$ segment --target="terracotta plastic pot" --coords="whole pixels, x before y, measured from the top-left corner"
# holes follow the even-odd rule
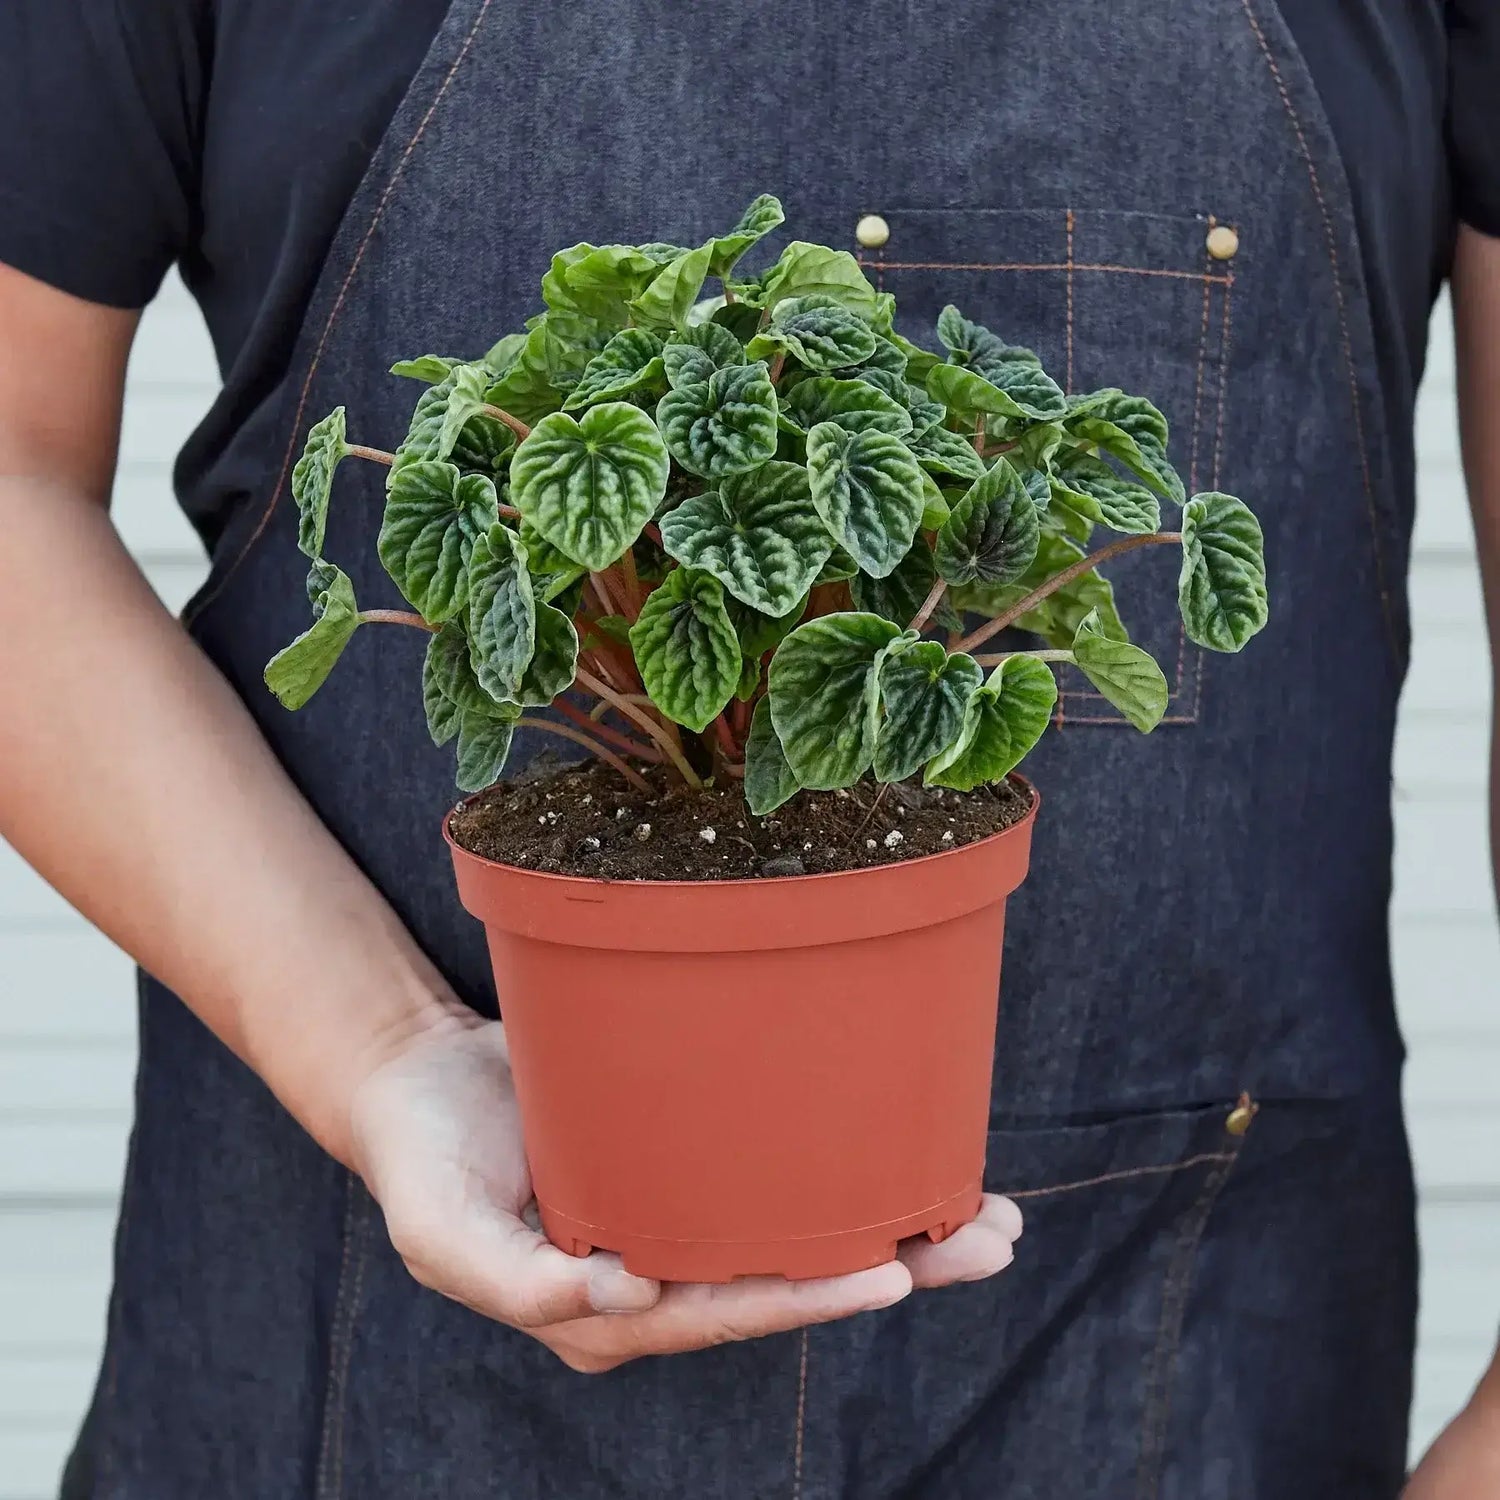
[[[1026,876],[1036,797],[1018,825],[954,851],[851,873],[704,883],[614,882],[538,873],[481,859],[449,840],[463,906],[486,925],[542,1224],[552,1242],[579,1256],[595,1247],[618,1251],[631,1271],[664,1280],[718,1282],[761,1272],[800,1278],[845,1273],[891,1260],[898,1239],[924,1232],[939,1240],[976,1215],[981,1195],[1006,898]]]

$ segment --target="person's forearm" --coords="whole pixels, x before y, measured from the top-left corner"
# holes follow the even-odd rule
[[[1463,460],[1483,581],[1491,651],[1493,702],[1500,711],[1500,548],[1500,241],[1461,225],[1456,246],[1452,283]],[[1490,768],[1490,831],[1492,860],[1500,864],[1500,713],[1492,709]]]
[[[317,819],[275,760],[237,696],[157,599],[122,546],[105,512],[85,495],[25,478],[0,479],[0,685],[0,832],[68,899],[174,991],[263,1078],[323,1145],[346,1163],[348,1095],[374,1059],[418,1028],[467,1016],[370,882]]]

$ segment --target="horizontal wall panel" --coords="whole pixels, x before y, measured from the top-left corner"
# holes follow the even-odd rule
[[[100,933],[76,917],[73,924],[60,930],[35,933],[0,931],[0,1050],[13,1044],[62,1043],[72,1040],[89,1045],[113,1042],[133,1045],[135,1034],[135,972],[131,959]]]

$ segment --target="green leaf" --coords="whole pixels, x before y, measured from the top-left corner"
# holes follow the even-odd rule
[[[725,598],[726,609],[735,627],[739,639],[741,652],[744,657],[758,659],[776,648],[790,631],[796,627],[805,611],[808,601],[806,595],[799,599],[789,610],[778,616],[771,616],[749,607],[730,595]]]
[[[665,494],[670,464],[662,437],[648,415],[627,403],[610,403],[589,409],[580,421],[563,412],[544,417],[521,444],[511,465],[511,501],[538,532],[564,555],[594,572],[610,566],[634,543]]]
[[[659,390],[665,379],[661,356],[663,344],[656,335],[644,329],[626,329],[614,336],[588,363],[578,383],[563,403],[564,411],[573,411],[601,401]]]
[[[713,575],[736,599],[768,615],[781,616],[809,590],[834,547],[812,503],[807,470],[799,465],[774,461],[748,472],[724,476],[716,490],[687,499],[661,519],[664,550],[679,562]]]
[[[920,528],[923,532],[933,532],[939,530],[951,513],[950,502],[928,472],[923,469],[923,510]]]
[[[1147,652],[1129,643],[1112,638],[1105,633],[1097,611],[1090,611],[1080,623],[1073,645],[1074,660],[1096,688],[1142,732],[1150,732],[1161,720],[1168,703],[1169,687],[1160,667]]]
[[[311,428],[303,453],[293,470],[291,482],[292,494],[298,509],[298,547],[305,555],[315,559],[321,555],[325,538],[328,507],[335,468],[348,452],[346,437],[346,407],[340,406]]]
[[[1060,415],[1065,399],[1061,390],[1045,373],[1033,354],[1028,360],[1017,357],[988,375],[962,366],[945,364],[936,366],[927,377],[927,389],[930,395],[953,412],[967,415],[982,414],[1013,418],[1041,420]],[[1029,355],[1029,351],[1014,351],[1018,355]]]
[[[541,287],[544,303],[554,312],[594,321],[616,328],[629,321],[630,303],[643,293],[660,270],[659,263],[635,247],[620,245],[595,246],[584,242],[555,253]]]
[[[790,430],[804,433],[825,422],[832,422],[852,433],[873,430],[903,437],[912,431],[911,416],[903,405],[868,382],[860,379],[843,380],[828,376],[817,376],[802,381],[787,393],[780,413]]]
[[[1016,628],[1040,635],[1049,647],[1066,650],[1072,647],[1079,623],[1092,610],[1098,611],[1105,634],[1122,641],[1129,638],[1115,605],[1112,585],[1096,570],[1077,576],[1016,621]],[[954,589],[951,594],[956,609],[994,617],[1005,612],[1040,585],[1085,556],[1084,548],[1050,530],[1040,534],[1037,557],[1024,576],[1013,584],[1001,586],[973,584]]]
[[[461,718],[458,736],[456,782],[460,790],[467,792],[481,791],[493,784],[501,777],[514,734],[515,719],[511,718],[465,714]]]
[[[537,604],[536,609],[535,649],[520,686],[519,702],[522,707],[545,707],[572,685],[576,676],[579,645],[576,630],[567,614],[546,604]]]
[[[1221,652],[1237,652],[1268,620],[1268,604],[1262,530],[1253,513],[1238,498],[1219,492],[1207,492],[1194,496],[1182,510],[1183,559],[1179,582],[1179,605],[1187,635],[1200,645]]]
[[[679,567],[647,599],[629,636],[648,695],[672,720],[699,733],[726,707],[739,682],[742,660],[738,636],[726,610],[721,583],[710,575]]]
[[[643,326],[664,329],[680,329],[685,325],[708,272],[716,243],[711,241],[696,249],[686,251],[659,270],[647,288],[630,303],[630,310],[637,322]]]
[[[1144,482],[1174,503],[1182,504],[1186,488],[1167,458],[1168,428],[1164,415],[1149,401],[1111,387],[1080,398],[1070,398],[1070,414],[1065,421],[1066,428],[1076,439],[1094,444],[1110,454]]]
[[[1052,491],[1050,473],[1050,468],[1026,468],[1020,463],[1013,463],[1012,467],[1016,468],[1023,486],[1031,498],[1039,517],[1045,516],[1050,508]]]
[[[769,698],[762,698],[755,708],[746,742],[744,791],[750,811],[757,816],[764,816],[776,810],[801,788],[789,764],[772,722]]]
[[[780,225],[784,220],[783,208],[778,199],[768,194],[761,194],[749,205],[733,229],[713,242],[708,274],[720,277],[727,277],[741,258],[762,238]]]
[[[746,364],[745,349],[730,331],[715,322],[693,325],[668,340],[662,351],[666,377],[673,390],[708,381],[717,370]]]
[[[463,474],[451,463],[422,460],[392,470],[377,548],[383,565],[404,596],[425,619],[437,624],[455,615],[467,603],[469,561],[474,540],[498,519],[496,486],[486,475]]]
[[[424,661],[422,682],[423,700],[430,735],[438,746],[445,744],[458,733],[465,715],[490,716],[514,716],[510,706],[498,704],[480,686],[472,665],[469,642],[461,624],[451,620],[430,638]]]
[[[561,407],[565,394],[553,384],[554,352],[555,339],[544,317],[531,329],[512,364],[490,387],[487,393],[487,401],[530,426]]]
[[[892,646],[879,673],[885,712],[875,747],[874,772],[879,782],[903,781],[954,743],[964,726],[967,704],[984,679],[983,670],[971,656],[960,653],[950,655],[939,642],[922,641]]]
[[[834,550],[815,581],[815,586],[823,584],[851,580],[859,574],[859,563],[841,546],[835,543]]]
[[[390,373],[395,376],[413,379],[430,384],[436,384],[444,380],[457,367],[468,362],[460,359],[428,354],[413,359],[400,361],[391,367]]]
[[[959,737],[928,764],[925,782],[964,791],[1001,779],[1029,753],[1047,727],[1057,696],[1056,682],[1047,665],[1030,656],[1014,655],[1004,658],[984,685],[974,690],[966,705]]]
[[[1077,450],[1059,455],[1051,470],[1050,487],[1054,499],[1087,519],[1126,533],[1143,534],[1156,531],[1160,525],[1160,508],[1156,497],[1145,487],[1123,476],[1108,463]]]
[[[491,381],[490,372],[482,364],[457,366],[443,383],[446,388],[434,452],[429,456],[438,460],[446,460],[452,454],[469,422],[482,413]]]
[[[951,584],[1014,582],[1025,574],[1037,554],[1039,539],[1039,524],[1035,504],[1012,466],[1002,457],[977,481],[954,507],[938,534],[934,554],[939,574]]]
[[[909,625],[926,599],[937,578],[932,554],[925,540],[918,536],[907,555],[892,573],[880,579],[860,573],[852,581],[851,590],[855,609],[881,616],[904,628]],[[942,628],[956,628],[962,623],[944,600],[932,617],[932,623]]]
[[[524,333],[512,333],[504,336],[496,342],[484,356],[483,362],[494,378],[499,379],[512,369],[520,357],[527,343],[528,335]]]
[[[881,341],[867,324],[845,308],[822,299],[797,298],[784,300],[777,308],[769,327],[749,343],[747,358],[770,359],[779,349],[790,353],[808,370],[827,371],[860,364],[875,353]]]
[[[780,258],[767,274],[763,283],[763,307],[772,308],[788,297],[815,295],[827,296],[860,317],[874,317],[878,307],[877,295],[855,258],[847,252],[795,240],[786,247]]]
[[[474,541],[469,567],[468,623],[474,667],[479,684],[496,700],[516,701],[535,649],[536,607],[525,547],[510,530],[498,521]]]
[[[322,685],[361,621],[351,581],[341,570],[318,559],[309,575],[308,587],[313,599],[314,624],[270,660],[263,674],[268,687],[286,709],[296,710],[304,706]]]
[[[985,463],[976,452],[970,439],[939,426],[930,428],[910,445],[919,463],[930,472],[947,475],[971,481],[980,478],[986,471]]]
[[[862,364],[857,373],[862,376],[873,374],[889,374],[906,379],[908,357],[892,339],[877,333],[875,350]],[[853,375],[856,371],[850,370],[842,373]]]
[[[851,785],[872,764],[879,725],[879,675],[886,650],[902,634],[894,624],[870,613],[846,613],[824,616],[799,626],[784,641],[772,659],[769,677],[769,699],[774,726],[794,775],[807,789],[826,790]]]
[[[808,471],[813,504],[829,532],[854,556],[863,571],[878,579],[889,575],[910,552],[924,508],[924,490],[921,470],[901,439],[879,430],[851,432],[831,421],[813,427],[807,438]]]
[[[907,339],[888,327],[885,331],[887,337],[906,357],[906,376],[910,381],[925,385],[930,372],[944,362],[938,356]]]
[[[757,467],[775,456],[778,441],[777,398],[764,363],[720,368],[707,381],[684,385],[667,393],[657,407],[657,421],[671,455],[688,471],[712,479]]]

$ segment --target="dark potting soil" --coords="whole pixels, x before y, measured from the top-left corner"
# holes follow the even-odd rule
[[[746,807],[739,784],[696,791],[671,782],[660,768],[643,769],[653,795],[639,792],[601,762],[541,770],[491,789],[455,813],[450,827],[462,848],[488,859],[544,872],[612,879],[702,881],[828,873],[894,863],[963,846],[1019,822],[1032,806],[1030,793],[1010,781],[964,793],[907,783],[881,788],[861,783],[847,791],[800,793],[768,817],[756,818]]]

